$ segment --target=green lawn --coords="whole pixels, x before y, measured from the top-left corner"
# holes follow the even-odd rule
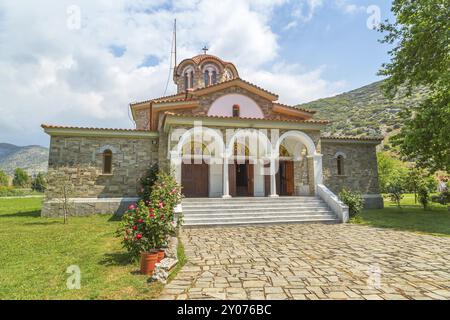
[[[25,199],[0,199],[0,299],[153,299],[161,292],[162,285],[155,283],[148,285],[146,276],[137,274],[138,264],[130,264],[126,255],[114,233],[118,225],[118,221],[114,221],[110,215],[99,215],[88,217],[73,217],[66,226],[60,218],[40,218],[41,198],[27,198]],[[65,283],[70,275],[65,272],[70,265],[78,265],[81,270],[81,290],[68,290]]]
[[[351,220],[352,223],[356,223],[378,227],[417,232],[450,237],[450,213],[446,206],[434,203],[430,203],[430,208],[424,211],[420,204],[415,204],[413,194],[406,194],[401,203],[400,209],[385,196],[385,208],[380,210],[367,210],[363,211],[360,217]]]

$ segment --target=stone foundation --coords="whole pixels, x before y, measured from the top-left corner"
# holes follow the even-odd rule
[[[364,203],[364,209],[380,209],[384,208],[384,203],[382,195],[378,194],[369,194],[367,195],[363,195]]]
[[[127,209],[129,205],[138,201],[138,198],[76,198],[68,200],[71,208],[70,212],[70,216],[87,216],[97,214],[109,214],[122,215]],[[57,199],[53,199],[45,201],[41,212],[41,216],[46,217],[60,217],[64,216],[62,202]]]

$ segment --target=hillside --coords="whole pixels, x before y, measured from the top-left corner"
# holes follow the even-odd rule
[[[25,169],[31,176],[39,172],[44,172],[47,170],[48,160],[48,149],[44,147],[34,145],[30,146],[21,147],[5,143],[0,143],[0,170],[4,170],[8,175],[12,175],[15,169],[19,167]]]
[[[327,128],[324,135],[370,136],[388,135],[394,130],[400,128],[401,122],[398,117],[401,110],[414,104],[420,103],[426,95],[426,89],[418,90],[410,97],[397,97],[391,100],[387,99],[384,95],[381,88],[382,81],[380,81],[333,97],[321,99],[297,106],[318,111],[316,118],[329,120],[333,121]]]

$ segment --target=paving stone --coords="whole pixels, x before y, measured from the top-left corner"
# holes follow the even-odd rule
[[[368,299],[450,299],[449,273],[450,257],[450,238],[432,236],[357,225],[343,224],[330,225],[322,224],[297,224],[293,225],[259,226],[187,229],[182,230],[181,237],[189,263],[178,274],[175,280],[163,290],[160,299]]]

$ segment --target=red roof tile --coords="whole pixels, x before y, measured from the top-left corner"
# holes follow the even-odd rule
[[[148,130],[129,129],[117,128],[107,128],[89,127],[85,127],[69,126],[55,125],[43,124],[40,126],[44,129],[67,129],[82,130],[111,131],[132,132],[152,132]]]
[[[330,121],[324,120],[296,120],[278,119],[262,118],[240,117],[217,116],[200,115],[186,114],[181,114],[170,112],[165,112],[166,115],[178,117],[184,117],[189,118],[187,117],[200,118],[222,119],[248,120],[273,121],[282,122],[303,123],[323,124],[327,124],[331,122]]]
[[[342,136],[322,136],[321,139],[338,140],[345,140],[364,141],[380,141],[384,140],[384,137],[379,136],[377,137],[372,137],[368,136],[362,137]]]

